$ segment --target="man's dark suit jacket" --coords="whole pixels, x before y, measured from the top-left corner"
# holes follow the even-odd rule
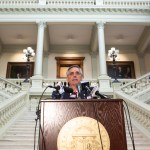
[[[61,98],[59,99],[79,99],[77,98],[83,99],[87,99],[87,97],[91,94],[89,93],[85,90],[83,91],[82,91],[78,94],[78,98],[77,96],[74,98],[71,97],[71,95],[72,93],[67,93],[65,92],[61,94]],[[75,93],[73,93],[73,94],[74,94]]]

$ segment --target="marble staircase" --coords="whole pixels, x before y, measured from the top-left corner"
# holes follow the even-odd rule
[[[21,117],[14,123],[0,140],[0,150],[34,150],[34,138],[35,120],[36,116],[35,111],[35,104],[34,107],[32,107],[25,111]],[[133,129],[135,144],[135,150],[150,150],[150,140],[145,136],[134,126],[133,125]],[[126,126],[126,134],[127,138],[128,150],[133,150],[132,144]],[[35,136],[38,136],[38,132],[37,135]]]
[[[11,150],[33,150],[34,148],[34,137],[35,123],[35,119],[36,117],[35,112],[31,111],[26,111],[28,112],[24,112],[24,113],[9,129],[6,133],[0,140],[0,150],[10,150],[11,147]],[[36,137],[38,136],[38,133],[37,133]],[[37,128],[37,132],[38,132],[38,130]]]

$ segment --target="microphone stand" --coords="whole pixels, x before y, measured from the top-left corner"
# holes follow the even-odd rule
[[[39,121],[39,127],[41,131],[44,143],[44,150],[46,150],[46,146],[44,137],[43,132],[41,126],[41,122],[40,121],[41,115],[40,117],[41,113],[41,107],[40,103],[41,105],[41,100],[43,95],[49,86],[47,86],[42,93],[39,100],[38,105],[36,109],[36,112],[37,118],[35,118],[36,123],[35,127],[34,136],[34,150],[35,150],[36,140],[35,141],[36,137],[35,139],[36,135],[36,131],[37,125],[38,119]]]

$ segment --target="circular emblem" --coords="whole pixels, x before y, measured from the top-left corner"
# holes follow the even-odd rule
[[[59,133],[57,140],[57,144],[58,150],[109,150],[110,148],[110,141],[109,136],[106,130],[102,124],[96,120],[92,118],[88,117],[77,117],[67,122],[62,128]]]

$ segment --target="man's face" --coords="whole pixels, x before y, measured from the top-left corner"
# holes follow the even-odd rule
[[[69,82],[70,86],[79,84],[83,77],[78,68],[74,67],[73,69],[72,67],[69,71],[69,73],[67,77],[67,81]]]

